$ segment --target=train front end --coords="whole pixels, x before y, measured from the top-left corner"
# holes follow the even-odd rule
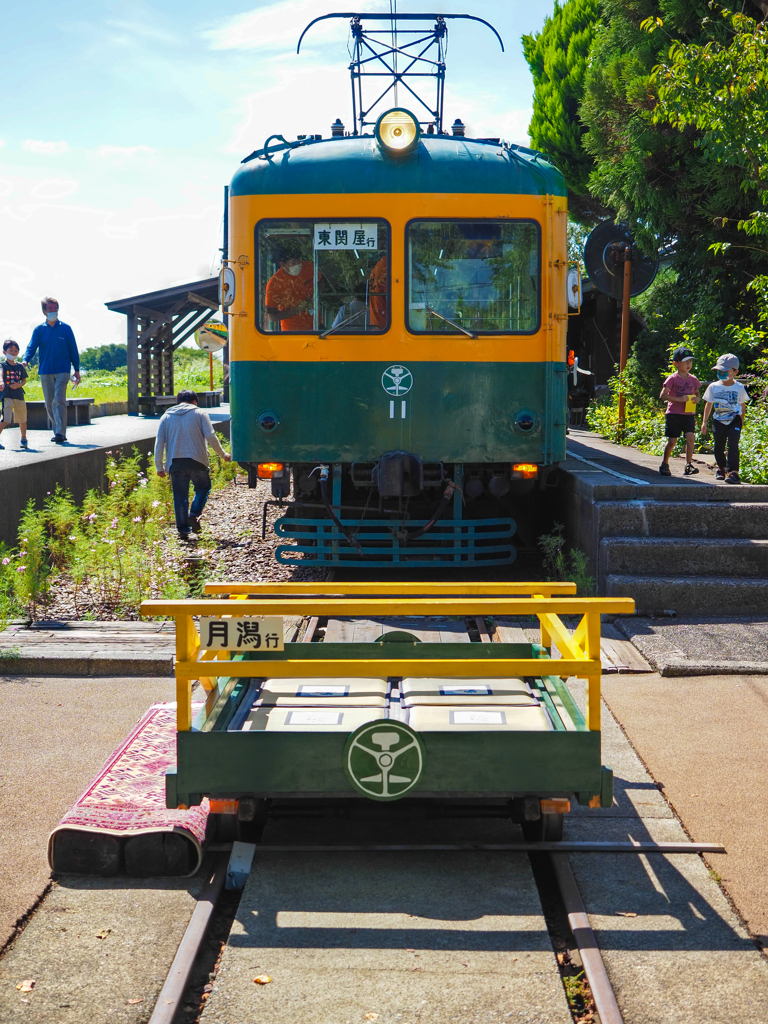
[[[529,516],[537,492],[566,451],[566,192],[561,174],[538,154],[494,140],[422,134],[407,110],[383,114],[373,135],[310,138],[258,151],[245,161],[231,183],[229,210],[229,265],[236,298],[229,308],[232,456],[248,468],[250,482],[270,478],[273,498],[285,507],[274,528],[285,541],[276,551],[280,563],[390,567],[502,565],[514,561],[517,523]]]

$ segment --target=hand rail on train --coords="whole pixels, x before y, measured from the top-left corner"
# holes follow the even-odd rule
[[[561,657],[472,657],[472,645],[467,645],[459,657],[439,656],[440,645],[435,645],[435,657],[409,657],[401,653],[386,660],[386,676],[495,678],[500,677],[579,677],[587,680],[586,728],[599,732],[601,676],[600,627],[602,614],[632,614],[636,608],[632,599],[614,597],[580,598],[564,595],[538,594],[530,597],[488,596],[487,591],[466,596],[434,594],[434,588],[447,585],[431,584],[432,596],[402,596],[393,604],[393,595],[373,598],[359,592],[349,597],[325,596],[338,584],[323,584],[327,593],[296,596],[287,590],[255,599],[242,595],[226,598],[143,601],[140,609],[143,616],[173,616],[176,624],[176,652],[175,665],[178,732],[192,729],[191,685],[198,679],[211,700],[217,695],[217,678],[253,677],[255,664],[228,650],[203,649],[193,617],[304,616],[350,617],[400,615],[419,616],[534,616],[539,619],[541,648],[549,649],[554,639]],[[291,657],[291,650],[259,652],[258,660],[273,678],[333,678],[356,677],[377,678],[382,675],[382,654],[369,658],[319,658]],[[563,615],[581,616],[578,625],[571,631],[562,620]],[[486,588],[513,584],[483,584]],[[493,644],[496,653],[501,645]]]

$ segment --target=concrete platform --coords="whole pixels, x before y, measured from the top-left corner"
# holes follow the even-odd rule
[[[120,415],[99,418],[86,425],[68,427],[66,445],[58,445],[51,441],[52,431],[28,431],[29,449],[19,448],[20,433],[14,428],[4,429],[1,440],[6,449],[0,452],[0,483],[3,495],[3,514],[0,518],[0,542],[16,545],[19,518],[28,501],[32,498],[38,506],[57,484],[71,492],[76,501],[81,501],[87,490],[103,486],[108,453],[130,455],[134,446],[144,455],[153,450],[159,419]],[[212,422],[218,431],[229,437],[229,406],[223,406],[219,409],[207,410]]]
[[[699,460],[700,475],[663,477],[658,474],[659,457],[611,443],[586,431],[570,430],[566,458],[555,478],[559,485],[555,492],[556,518],[566,524],[569,541],[588,555],[600,595],[631,596],[642,614],[655,614],[671,608],[679,614],[713,614],[734,606],[743,614],[768,613],[768,486],[730,485],[716,481],[704,457]],[[673,461],[673,474],[682,470],[682,459],[676,468]]]
[[[139,676],[160,677],[173,675],[173,661],[175,653],[175,625],[173,621],[159,622],[100,622],[76,621],[9,625],[0,635],[0,652],[3,656],[1,673],[11,672],[18,675],[90,677]]]
[[[768,616],[720,616],[703,617],[649,618],[635,617],[617,618],[615,626],[662,676],[671,677],[688,676],[768,674]]]
[[[578,854],[569,856],[626,1024],[734,1024],[764,1024],[768,1002],[768,965],[701,858],[692,855],[644,856]],[[765,749],[750,774],[733,771],[734,758],[745,764],[737,749],[746,747],[750,758],[765,746],[764,705],[746,692],[738,713],[718,720],[718,711],[728,703],[702,699],[701,680],[690,684],[690,697],[678,711],[678,700],[671,701],[667,683],[648,675],[615,677],[603,682],[607,699],[645,760],[652,754],[655,778],[665,780],[663,794],[636,754],[610,711],[603,710],[603,760],[614,768],[617,803],[608,813],[579,808],[566,819],[566,840],[685,841],[688,837],[664,796],[671,796],[667,780],[674,771],[677,792],[696,789],[711,813],[692,830],[686,812],[682,819],[693,840],[723,842],[730,852],[715,859],[746,881],[746,859],[753,872],[758,869],[748,901],[736,888],[737,906],[765,907],[766,882],[764,845],[756,834],[765,819],[765,792],[759,781],[765,761]],[[730,818],[721,815],[741,786],[757,804],[732,800]],[[583,702],[583,687],[571,681],[572,692]],[[755,825],[747,834],[740,832],[752,814]],[[743,742],[744,730],[749,728],[750,740]],[[754,922],[766,920],[764,909]],[[674,800],[674,809],[688,811]]]
[[[3,823],[0,838],[0,949],[12,934],[17,921],[29,910],[48,885],[50,877],[46,856],[48,835],[108,757],[153,702],[176,699],[172,679],[109,678],[97,680],[6,676],[0,677],[0,715],[4,724],[0,734],[0,819]]]
[[[673,684],[657,675],[648,675],[603,681],[604,698],[663,790],[663,795],[679,816],[692,840],[722,842],[728,850],[728,855],[707,855],[707,860],[722,878],[722,884],[754,936],[768,949],[768,848],[765,841],[768,816],[768,794],[765,783],[765,766],[768,761],[768,678],[742,675],[676,679]],[[652,798],[657,801],[662,795],[657,789]]]
[[[202,1024],[223,1024],[258,1020],[260,1024],[325,1024],[377,1020],[382,1024],[495,1024],[502,1021],[570,1024],[571,1020],[527,857],[520,854],[258,853],[202,1019]],[[364,828],[369,841],[398,842],[400,833],[417,842],[461,839],[466,834],[492,842],[520,834],[513,825],[453,823],[429,830],[421,825],[386,829],[373,839],[371,823]],[[329,826],[302,827],[305,842],[343,841],[349,826],[333,823]],[[263,841],[281,842],[297,836],[296,826],[274,825]],[[273,979],[269,985],[254,985],[254,977],[266,974]]]

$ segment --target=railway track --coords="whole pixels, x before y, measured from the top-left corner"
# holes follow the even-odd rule
[[[218,966],[204,991],[190,1004],[200,946],[224,886],[230,844],[214,846],[208,887],[195,910],[150,1020],[150,1024],[231,1022],[259,1010],[260,1022],[379,1020],[383,1022],[518,1019],[568,1021],[597,1013],[602,1024],[618,1024],[623,1020],[567,858],[567,852],[641,853],[714,852],[721,848],[690,844],[571,843],[525,843],[505,806],[468,801],[428,813],[416,803],[402,816],[403,806],[355,801],[361,816],[341,804],[331,807],[304,800],[299,807],[273,806],[271,816],[247,827],[242,838],[256,841],[252,878],[240,904],[230,903],[231,926]],[[407,629],[425,643],[488,643],[494,640],[483,617],[386,619],[387,629]],[[302,643],[357,643],[375,640],[385,625],[380,618],[314,618],[305,619],[299,634]],[[586,986],[565,981],[586,977]]]

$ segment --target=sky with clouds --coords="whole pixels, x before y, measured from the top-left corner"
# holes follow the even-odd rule
[[[104,302],[206,277],[218,271],[224,189],[241,159],[271,135],[324,134],[338,116],[350,127],[347,21],[326,22],[313,29],[296,55],[299,32],[313,18],[349,5],[315,0],[252,3],[164,0],[153,4],[129,0],[41,0],[4,7],[0,72],[3,108],[0,118],[0,335],[25,342],[41,317],[39,299],[49,293],[61,301],[61,318],[74,327],[80,348],[125,341],[125,317],[106,311]],[[449,24],[446,124],[460,116],[473,136],[495,135],[526,145],[532,86],[520,43],[521,34],[539,30],[554,0],[453,0],[436,5],[428,0],[398,0],[401,12],[470,13],[493,22],[505,42],[504,54],[487,28],[469,23]],[[389,0],[365,0],[350,7],[359,12],[389,10]]]

